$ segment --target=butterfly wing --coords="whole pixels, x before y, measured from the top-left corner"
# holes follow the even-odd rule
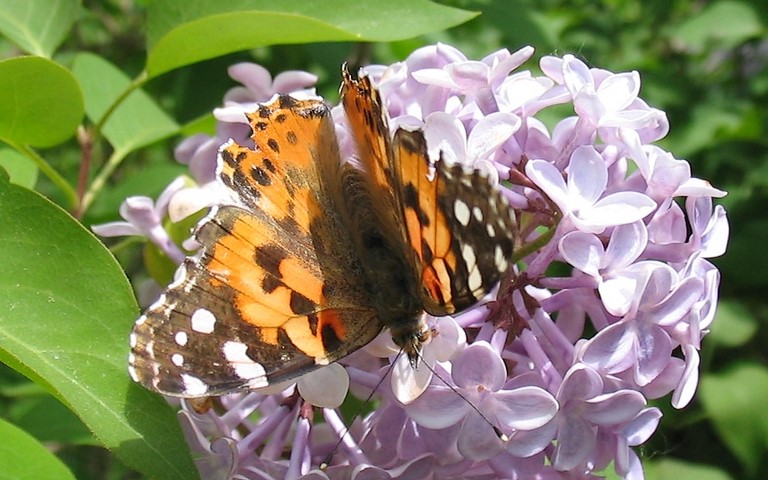
[[[231,143],[220,151],[218,178],[232,195],[232,204],[215,207],[197,229],[196,238],[202,246],[197,258],[185,260],[176,280],[136,323],[131,338],[130,370],[134,378],[149,388],[174,396],[195,397],[257,388],[288,380],[342,357],[368,343],[382,328],[362,289],[360,266],[354,256],[348,230],[339,216],[330,191],[340,176],[340,163],[334,128],[328,109],[320,100],[299,100],[282,95],[250,116],[256,146],[254,150]]]
[[[419,293],[424,309],[432,315],[452,314],[467,308],[490,291],[508,267],[508,260],[512,253],[514,224],[507,201],[480,171],[449,164],[441,160],[432,164],[429,158],[423,132],[399,129],[391,140],[382,102],[369,77],[354,79],[345,71],[342,89],[342,99],[351,129],[356,139],[361,163],[369,175],[368,187],[376,198],[388,198],[390,202],[379,202],[378,214],[390,236],[402,238],[400,243],[407,250],[402,253],[410,262],[421,287]]]
[[[491,290],[509,266],[508,261],[512,254],[514,224],[507,201],[481,171],[469,169],[460,164],[449,164],[439,159],[432,167],[427,152],[427,145],[421,132],[413,132],[400,129],[394,135],[395,160],[393,169],[402,199],[402,213],[410,247],[414,253],[413,260],[422,284],[421,297],[426,311],[437,316],[459,312],[475,303]]]

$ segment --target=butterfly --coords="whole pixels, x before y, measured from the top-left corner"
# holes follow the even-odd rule
[[[513,248],[514,223],[508,203],[482,172],[439,159],[431,162],[422,130],[401,128],[391,134],[382,100],[368,75],[354,79],[344,67],[341,100],[357,151],[354,160],[342,159],[330,108],[320,99],[300,99],[281,94],[248,115],[255,149],[227,141],[218,154],[217,180],[232,199],[212,208],[194,232],[201,247],[195,256],[185,259],[165,293],[136,320],[130,339],[129,372],[133,379],[150,389],[175,397],[204,397],[251,390],[284,382],[340,359],[369,343],[385,328],[415,367],[422,347],[430,336],[423,313],[439,316],[459,313],[486,295],[508,268]]]

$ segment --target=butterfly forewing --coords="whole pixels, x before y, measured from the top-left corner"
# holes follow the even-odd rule
[[[287,380],[344,356],[369,342],[382,328],[358,279],[360,267],[354,254],[349,232],[340,217],[330,191],[338,189],[331,180],[341,178],[339,156],[329,111],[320,100],[299,101],[282,95],[250,116],[256,146],[254,150],[230,143],[220,152],[219,179],[233,194],[233,205],[216,206],[198,228],[195,236],[202,247],[197,257],[186,261],[178,279],[135,325],[132,340],[131,370],[133,377],[150,388],[172,395],[195,397],[255,388]]]

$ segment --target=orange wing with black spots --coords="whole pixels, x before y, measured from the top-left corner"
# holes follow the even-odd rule
[[[332,196],[342,175],[334,128],[328,108],[319,100],[301,101],[282,95],[249,116],[256,146],[254,150],[231,143],[220,150],[218,177],[234,197],[231,205],[216,206],[199,226],[195,236],[202,247],[198,257],[187,260],[179,272],[179,278],[137,322],[132,337],[133,350],[130,361],[131,375],[146,386],[169,395],[195,397],[261,387],[290,379],[338,359],[368,343],[382,328],[359,280],[360,270],[349,234]]]

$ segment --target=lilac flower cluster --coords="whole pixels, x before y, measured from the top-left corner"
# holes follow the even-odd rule
[[[716,311],[719,272],[707,259],[724,254],[729,231],[725,211],[711,201],[726,194],[691,176],[690,165],[653,144],[668,132],[666,115],[639,99],[640,79],[637,72],[617,73],[591,68],[572,56],[541,58],[542,77],[518,68],[534,54],[530,46],[513,53],[503,49],[475,62],[453,47],[440,44],[421,48],[398,64],[365,68],[382,94],[393,129],[401,125],[423,128],[432,155],[486,170],[509,200],[517,220],[517,263],[491,299],[455,317],[427,318],[434,335],[421,354],[431,368],[412,369],[385,332],[371,344],[338,363],[271,391],[221,397],[221,407],[199,415],[184,402],[180,417],[204,478],[515,478],[567,479],[592,478],[611,465],[622,478],[643,479],[642,465],[631,447],[644,443],[656,429],[662,413],[646,403],[671,393],[672,406],[682,409],[691,399],[698,381],[699,349]],[[154,208],[150,200],[127,199],[121,214],[129,222],[99,227],[101,235],[142,233],[178,261],[176,250],[161,233],[164,211],[175,221],[217,201],[219,185],[213,180],[217,147],[230,138],[248,144],[244,113],[277,91],[309,95],[315,79],[302,71],[285,73],[273,79],[259,66],[242,63],[231,68],[230,75],[245,85],[226,95],[224,108],[214,110],[220,126],[216,137],[196,136],[183,141],[176,153],[198,183],[194,188],[173,184]],[[346,430],[339,408],[348,390],[362,399],[375,390],[376,409]],[[333,108],[343,157],[354,158],[354,145],[346,130],[343,108]],[[331,466],[322,472],[315,467],[341,441]],[[552,120],[556,112],[571,111],[568,117]],[[315,409],[326,421],[313,423]]]

